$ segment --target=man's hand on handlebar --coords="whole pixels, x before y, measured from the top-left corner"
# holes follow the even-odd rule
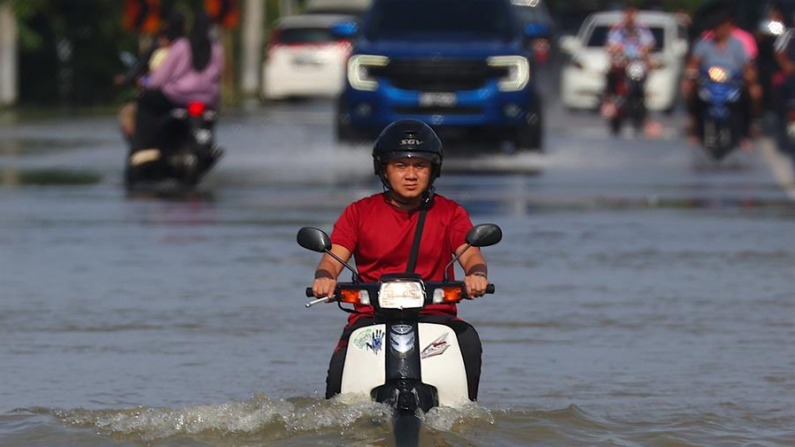
[[[316,278],[313,283],[312,289],[314,296],[318,298],[323,298],[328,297],[334,295],[337,283],[336,279],[324,277]]]
[[[469,275],[465,277],[464,281],[466,288],[467,295],[471,298],[475,298],[482,297],[486,292],[487,287],[489,284],[487,277],[483,274],[479,273],[475,273]]]

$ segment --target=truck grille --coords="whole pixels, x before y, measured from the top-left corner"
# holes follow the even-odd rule
[[[450,92],[472,90],[482,87],[488,79],[506,75],[506,69],[489,67],[485,60],[473,59],[441,59],[437,60],[423,59],[396,59],[390,61],[387,66],[371,70],[372,74],[379,77],[388,79],[395,87],[406,90],[425,92]]]

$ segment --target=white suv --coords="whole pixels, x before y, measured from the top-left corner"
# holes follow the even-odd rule
[[[561,90],[563,103],[566,107],[573,109],[597,109],[606,86],[606,78],[610,62],[605,45],[610,28],[624,20],[624,12],[605,12],[591,15],[583,24],[577,36],[566,36],[561,39],[560,47],[570,57],[563,69]],[[649,28],[656,39],[656,46],[650,57],[658,67],[650,72],[646,85],[646,105],[649,110],[662,111],[671,111],[676,105],[680,81],[688,51],[687,28],[674,15],[666,13],[641,11],[636,18],[637,22]]]

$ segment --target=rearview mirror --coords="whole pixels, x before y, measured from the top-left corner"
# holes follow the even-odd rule
[[[497,244],[502,240],[502,232],[499,226],[492,224],[482,224],[474,227],[469,231],[466,237],[466,242],[470,245],[476,247],[485,247]]]
[[[326,233],[319,229],[310,227],[302,227],[297,234],[297,242],[302,247],[309,250],[322,253],[330,250],[332,245],[329,237]]]

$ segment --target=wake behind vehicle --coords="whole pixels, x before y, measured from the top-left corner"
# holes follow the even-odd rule
[[[128,191],[147,185],[156,184],[168,181],[176,182],[178,186],[189,189],[195,187],[202,178],[223,154],[223,150],[216,145],[213,128],[217,119],[217,111],[200,102],[192,102],[184,108],[172,109],[167,115],[163,116],[156,130],[158,147],[131,151],[125,161],[125,186]]]
[[[740,108],[740,103],[743,85],[742,75],[738,72],[733,72],[718,66],[714,66],[702,70],[699,77],[698,90],[698,97],[702,104],[701,111],[698,121],[698,133],[703,147],[715,160],[720,161],[735,149],[739,144],[742,133],[742,120]]]
[[[306,307],[331,301],[350,304],[364,304],[373,306],[376,324],[358,329],[351,335],[343,370],[341,395],[365,395],[374,401],[386,404],[394,410],[394,432],[398,446],[414,446],[418,444],[420,422],[418,414],[439,406],[459,407],[469,402],[469,392],[463,358],[455,332],[449,326],[422,322],[420,313],[425,306],[440,303],[457,303],[467,298],[464,282],[446,280],[436,283],[422,281],[417,275],[401,273],[383,276],[378,283],[338,283],[334,297],[321,298],[308,303]],[[309,250],[333,255],[329,236],[316,228],[302,228],[297,235],[298,244]],[[466,237],[467,246],[482,247],[498,244],[502,236],[500,228],[492,223],[474,227]],[[354,272],[354,279],[359,277],[354,269],[338,258],[341,263]],[[486,293],[494,293],[494,285],[489,285]],[[312,288],[306,290],[307,297],[313,297]]]
[[[530,25],[524,32],[510,0],[376,0],[362,22],[348,63],[345,87],[338,101],[336,126],[338,142],[350,143],[372,138],[389,123],[405,118],[417,119],[431,125],[440,134],[473,140],[487,135],[492,140],[512,142],[519,150],[540,150],[542,139],[542,110],[540,97],[536,90],[529,41],[540,29]]]

